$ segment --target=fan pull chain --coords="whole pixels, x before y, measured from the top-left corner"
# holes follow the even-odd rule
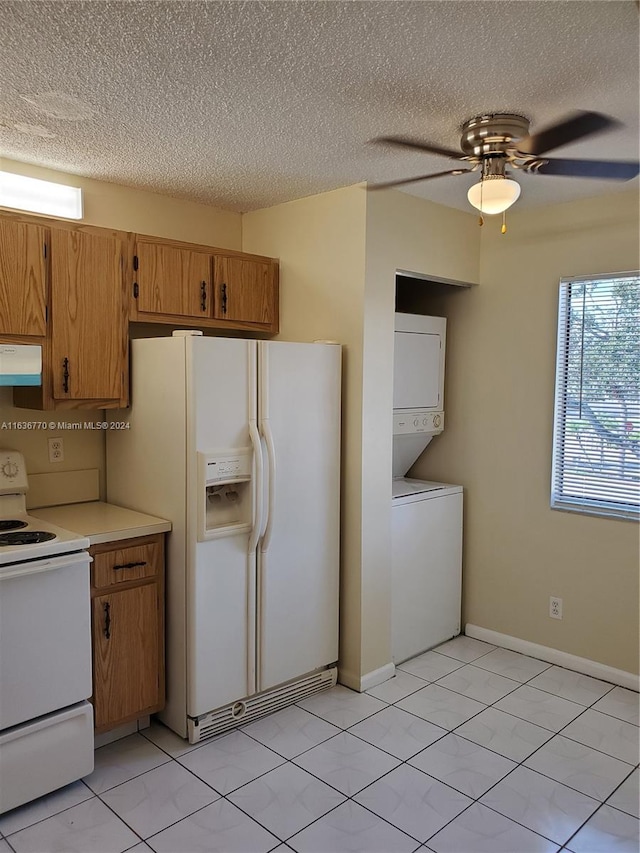
[[[479,226],[483,226],[484,222],[483,211],[483,180],[481,177],[480,186],[480,206],[479,223],[478,221]]]
[[[501,229],[501,233],[504,234],[507,232],[506,219],[506,211],[504,211],[503,214],[503,220]]]

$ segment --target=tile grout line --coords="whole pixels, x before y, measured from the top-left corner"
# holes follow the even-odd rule
[[[553,738],[557,736],[566,728],[573,722],[581,716],[585,711],[590,710],[592,706],[594,704],[609,693],[613,689],[613,685],[611,690],[594,700],[592,705],[586,706],[581,706],[580,703],[574,702],[572,703],[576,705],[580,705],[583,709],[576,717],[566,723],[561,729],[557,731],[551,730],[546,729],[546,731],[551,731],[551,736],[543,743],[533,751],[530,755],[525,757],[522,761],[518,762],[507,774],[497,781],[485,791],[481,795],[479,798],[473,798],[473,802],[471,803],[450,821],[444,826],[447,826],[455,820],[475,803],[477,803],[489,809],[495,813],[500,815],[506,818],[506,816],[502,814],[492,807],[480,802],[481,797],[483,797],[490,791],[499,784],[510,775],[519,767],[523,767],[526,769],[552,781],[575,792],[587,797],[597,803],[597,807],[595,809],[586,819],[581,826],[576,829],[574,833],[564,842],[559,842],[555,840],[542,835],[536,831],[522,824],[510,817],[506,819],[511,820],[515,823],[522,826],[529,831],[533,832],[543,838],[546,838],[550,841],[555,844],[559,844],[562,846],[566,845],[575,835],[602,807],[613,794],[617,788],[621,786],[624,782],[634,771],[633,766],[630,772],[608,796],[605,800],[599,800],[593,797],[591,797],[583,792],[576,789],[571,788],[558,780],[556,780],[551,777],[549,777],[544,774],[540,773],[532,768],[526,767],[524,763],[526,761],[533,755],[549,743]],[[543,671],[532,676],[524,682],[519,683],[517,687],[516,687],[504,696],[499,698],[489,705],[485,706],[488,708],[493,707],[503,698],[511,694],[521,687],[529,684],[530,681],[547,670],[541,670]],[[465,723],[482,713],[482,710],[453,729],[449,730],[451,734],[455,733],[456,729],[461,727]],[[533,725],[539,725],[533,723],[529,720],[527,720],[509,712],[503,711],[501,713],[505,713],[518,719],[529,723]],[[502,755],[499,753],[497,753],[489,748],[481,744],[477,744],[473,741],[468,741],[478,746],[487,749],[497,755]],[[416,755],[417,755],[429,748],[443,738],[441,738],[424,748],[424,750],[419,751]],[[491,670],[487,670],[480,667],[476,667],[486,672],[491,672],[496,675],[500,675],[502,677],[506,677],[508,676],[503,676],[499,673],[495,673]],[[435,684],[439,681],[448,676],[444,675],[435,681],[429,683]],[[615,758],[615,756],[611,756],[607,753],[604,753],[599,750],[595,750],[608,757]],[[441,782],[441,784],[447,784],[441,781],[443,780],[438,780],[437,777],[429,777]],[[585,746],[587,748],[594,749],[588,745],[584,744],[580,744],[581,746]],[[424,844],[433,838],[436,833],[434,835],[430,836]],[[457,735],[458,737],[462,737],[463,739],[468,740],[464,735]],[[464,694],[456,694],[459,695],[464,696],[467,698],[472,698],[474,697],[469,697]],[[570,702],[573,700],[568,700],[563,697],[556,697],[563,699]],[[451,689],[441,685],[439,685],[444,689]],[[509,760],[511,760],[506,756],[500,756]],[[457,672],[459,668],[450,673]],[[442,827],[438,832],[439,832],[446,827]],[[470,661],[468,665],[474,665]],[[543,726],[537,726],[540,728],[546,728]],[[403,699],[397,700],[399,703]],[[394,708],[397,703],[393,703]],[[627,722],[622,720],[618,720],[621,722]],[[550,664],[546,669],[550,668]],[[410,673],[408,674],[414,675],[414,673]],[[552,696],[555,694],[547,694]],[[426,771],[422,771],[420,772],[426,773]],[[496,708],[496,710],[502,710],[497,708]],[[427,720],[428,723],[432,721]],[[414,677],[420,677],[419,675]],[[533,689],[539,689],[534,687]],[[452,690],[451,692],[457,692]],[[399,710],[405,710],[404,708]],[[407,761],[402,763],[408,763]],[[412,764],[407,766],[413,766]],[[418,767],[413,769],[419,769]],[[425,774],[429,776],[431,774]],[[543,692],[548,692],[546,691],[540,691]],[[473,700],[476,701],[481,701],[479,700]],[[418,718],[421,719],[426,719],[424,718]],[[625,814],[627,812],[622,812]]]
[[[8,841],[10,836],[16,835],[17,833],[36,825],[37,825],[50,818],[62,814],[70,809],[87,802],[98,797],[83,781],[90,794],[86,799],[72,805],[65,807],[54,813],[45,817],[39,819],[17,830],[15,830],[9,835],[4,835],[2,839]],[[48,793],[42,796],[45,797],[50,795]],[[49,793],[52,794],[57,791],[54,791]],[[25,806],[30,805],[27,802]],[[24,806],[20,806],[16,808],[21,808]]]
[[[386,700],[373,696],[365,691],[363,695],[369,695],[373,698],[383,703],[384,707],[376,710],[345,728],[338,726],[339,731],[334,734],[330,735],[317,743],[309,747],[297,755],[289,758],[280,754],[277,750],[273,749],[250,735],[240,727],[235,728],[223,733],[217,738],[208,739],[204,742],[199,744],[175,757],[162,747],[156,743],[141,730],[137,733],[141,735],[147,741],[167,756],[167,760],[158,765],[132,777],[99,793],[94,792],[89,786],[84,783],[89,792],[87,799],[66,808],[47,817],[26,826],[12,834],[12,836],[23,830],[34,826],[51,817],[54,817],[78,805],[88,802],[92,799],[97,799],[111,811],[116,817],[119,820],[141,839],[131,846],[137,846],[141,841],[145,841],[136,830],[132,827],[110,807],[108,803],[104,802],[101,795],[114,790],[129,781],[139,778],[147,773],[169,764],[172,760],[189,773],[208,787],[217,795],[219,799],[224,799],[240,811],[253,822],[262,827],[263,825],[251,815],[246,812],[240,807],[229,799],[227,795],[220,794],[214,787],[199,776],[194,772],[180,762],[180,758],[188,755],[207,745],[211,744],[220,739],[226,735],[237,731],[247,735],[254,743],[258,744],[271,752],[283,760],[277,767],[283,767],[286,763],[291,764],[307,773],[311,776],[334,790],[343,797],[345,798],[342,802],[338,804],[331,809],[312,821],[293,835],[289,837],[290,839],[306,829],[345,803],[351,801],[368,811],[378,819],[382,821],[416,842],[420,846],[425,845],[429,839],[434,837],[432,834],[426,842],[421,842],[401,829],[366,807],[357,802],[354,798],[356,796],[369,787],[382,779],[403,765],[407,765],[418,772],[422,773],[428,778],[432,779],[440,784],[444,785],[454,791],[468,797],[470,796],[462,791],[458,792],[457,789],[450,785],[413,766],[409,764],[409,761],[429,748],[437,743],[449,734],[452,734],[465,723],[479,715],[485,710],[496,705],[502,699],[516,691],[520,687],[527,685],[532,680],[543,673],[553,665],[549,664],[542,672],[534,674],[530,678],[523,682],[519,682],[512,690],[500,697],[490,704],[487,704],[465,694],[459,693],[444,685],[440,685],[438,682],[468,665],[475,666],[482,671],[505,678],[509,676],[504,676],[500,673],[485,669],[477,664],[477,661],[496,650],[495,648],[486,652],[478,658],[476,658],[471,661],[461,661],[456,658],[436,652],[433,653],[439,654],[448,660],[454,660],[461,665],[439,677],[434,681],[428,681],[420,676],[418,676],[413,673],[402,670],[398,670],[401,672],[406,672],[406,674],[419,679],[420,681],[424,681],[424,684],[394,702],[390,702]],[[470,699],[473,701],[479,702],[485,706],[483,709],[462,722],[452,729],[446,729],[418,715],[404,709],[398,707],[398,710],[402,710],[410,714],[416,718],[442,729],[443,734],[434,741],[425,747],[406,759],[401,759],[378,746],[370,743],[351,731],[354,727],[388,708],[397,707],[397,704],[430,684],[438,684],[442,689],[450,690],[450,692],[462,697]],[[341,791],[309,771],[297,765],[295,760],[299,758],[317,746],[319,746],[337,736],[341,733],[347,733],[351,734],[363,743],[391,757],[399,762],[396,766],[392,768],[377,779],[371,782],[350,796]],[[516,763],[514,767],[506,774],[478,797],[470,797],[471,802],[460,812],[452,818],[452,820],[436,831],[436,834],[446,827],[475,803],[477,803],[484,806],[497,814],[501,814],[501,813],[484,804],[479,802],[481,798],[504,779],[506,778],[518,767],[524,766],[524,762],[528,760],[533,755],[550,741],[554,737],[559,735],[573,722],[581,717],[586,710],[592,709],[595,704],[602,699],[615,688],[615,685],[611,685],[610,689],[605,694],[595,699],[589,706],[580,706],[584,709],[574,719],[569,721],[562,728],[557,731],[547,729],[543,726],[539,727],[551,732],[550,733],[550,737],[542,744],[533,751],[531,755],[527,756],[521,761]],[[636,768],[633,765],[629,765],[629,772],[613,790],[609,795],[606,800],[601,801],[591,797],[597,804],[597,808],[577,830],[574,833],[570,838],[573,838],[592,817],[596,813],[602,808],[613,795],[628,779],[632,775]],[[278,768],[273,768],[264,773],[228,792],[228,794],[234,793],[246,785],[261,778],[265,775]],[[334,725],[330,720],[328,720],[296,703],[292,703],[292,705],[300,708],[318,719],[320,719],[327,723]],[[183,817],[163,829],[167,829],[185,819],[214,803],[209,803],[201,808]],[[597,752],[611,758],[618,760],[616,757],[602,751],[594,748],[587,744],[583,744],[578,741],[573,741],[588,749],[592,749]],[[467,741],[479,747],[486,749],[496,755],[509,760],[513,760],[484,746],[481,744],[477,744],[473,741]],[[623,723],[628,723],[628,721],[603,711],[598,711],[603,715]],[[519,717],[515,714],[511,714],[510,712],[502,711],[502,713],[505,713],[519,720],[522,720],[533,725],[537,725],[529,720]],[[546,776],[545,774],[540,773],[539,775],[545,778],[547,778],[573,791],[577,790],[564,785],[564,783]],[[636,817],[621,809],[619,809],[611,805],[609,807],[622,814],[627,815],[632,818]],[[0,837],[3,837],[11,849],[15,851],[15,848],[11,844],[8,837],[4,836],[0,832]],[[266,827],[263,828],[272,834],[274,838],[278,838],[280,843],[285,843],[284,839],[279,839],[277,835]],[[545,838],[545,836],[542,836],[534,830],[532,830],[528,827],[524,827],[524,828],[540,837]],[[533,687],[551,696],[555,696],[555,694],[551,694],[546,691],[531,685]],[[519,825],[524,826],[511,818],[501,815],[503,817]],[[565,700],[577,705],[582,704],[566,699]],[[532,771],[533,772],[537,773],[539,772],[532,769],[534,768],[524,768]],[[467,740],[469,740],[462,735],[455,735]],[[155,833],[147,838],[152,838],[159,833]],[[564,845],[569,844],[570,839],[564,842]],[[576,793],[580,793],[588,797],[590,796],[579,791]],[[559,843],[552,839],[548,839],[556,844]],[[563,699],[566,697],[558,697]],[[157,832],[161,832],[164,830],[160,830]],[[622,762],[626,764],[628,762]],[[131,848],[127,848],[129,851]]]
[[[435,777],[433,777],[418,768],[413,767],[412,765],[408,764],[408,759],[404,760],[399,758],[391,753],[385,752],[387,751],[379,747],[369,743],[362,738],[358,737],[358,735],[349,730],[365,720],[375,716],[375,714],[382,712],[386,708],[380,708],[375,711],[352,724],[348,728],[343,728],[339,726],[336,728],[340,728],[340,731],[317,743],[297,755],[290,759],[285,756],[283,756],[274,749],[272,749],[256,739],[257,738],[252,738],[250,734],[243,730],[238,727],[235,731],[241,731],[253,740],[253,741],[267,749],[268,749],[276,755],[283,759],[283,763],[277,766],[282,767],[286,763],[290,763],[307,773],[320,782],[327,785],[338,793],[345,798],[342,802],[338,804],[323,815],[322,815],[315,819],[300,830],[288,838],[292,838],[300,832],[304,831],[306,829],[322,818],[329,814],[334,810],[338,808],[346,802],[351,801],[364,808],[372,814],[378,819],[382,820],[389,825],[395,829],[402,832],[410,838],[415,841],[420,845],[426,844],[428,842],[420,842],[419,840],[400,829],[393,824],[386,820],[381,816],[376,814],[365,806],[363,806],[354,799],[355,795],[356,796],[369,787],[382,779],[400,767],[404,764],[419,772],[422,772],[428,778],[434,779],[435,781],[448,787],[457,792],[457,789],[454,788],[441,780],[439,780]],[[319,746],[323,743],[326,743],[329,739],[330,741],[333,737],[337,737],[341,733],[350,733],[359,740],[364,743],[371,747],[378,749],[386,755],[388,755],[400,763],[393,768],[392,768],[377,779],[366,785],[361,789],[350,796],[341,791],[328,783],[324,780],[316,776],[305,768],[301,768],[300,766],[295,763],[295,760],[317,746]],[[224,795],[220,794],[220,797],[226,800],[240,810],[244,814],[254,822],[276,837],[277,837],[280,842],[284,844],[284,839],[281,839],[277,836],[270,830],[251,815],[246,812],[240,807],[235,803],[228,799],[228,795]],[[496,700],[490,705],[486,705],[478,714],[482,713],[482,711],[489,707],[493,707],[496,703],[506,696],[518,689],[520,687],[528,683],[532,679],[542,673],[538,673],[532,676],[528,681],[524,682],[520,682],[517,686],[513,688],[513,690]],[[487,793],[501,781],[509,775],[518,767],[523,766],[523,762],[527,760],[530,756],[524,758],[521,762],[517,763],[502,779],[498,780],[496,783],[481,794],[481,797]],[[450,821],[438,830],[436,831],[439,832],[447,826],[461,814],[469,808],[475,803],[479,803],[479,798],[473,798],[472,796],[470,804],[465,807],[462,811],[452,818],[452,821]],[[227,794],[232,794],[239,790],[246,785],[251,784],[251,782],[255,781],[261,778],[271,772],[273,772],[269,770],[257,777],[239,786],[231,791],[227,792]],[[431,744],[424,748],[426,749],[433,745],[443,738],[455,731],[455,729],[448,730],[443,728],[443,735]],[[303,710],[315,716],[319,719],[321,719],[325,722],[332,724],[331,721],[319,716],[318,714],[314,714],[314,712],[309,710],[305,708],[300,708]],[[539,749],[547,743],[555,736],[558,732],[551,731],[549,739],[545,741],[545,743],[540,745],[532,754],[533,755]],[[202,781],[210,787],[215,793],[219,793],[213,786],[209,785],[195,773],[188,771],[197,778]],[[162,750],[164,753],[169,755],[170,760],[176,761],[180,766],[184,767],[184,765],[180,764],[179,758],[183,756],[174,757]],[[381,700],[377,700],[383,702],[387,708],[396,707],[396,703],[390,703],[385,700]],[[428,684],[436,684],[439,679],[443,678],[447,675],[452,673],[448,673],[439,677],[440,678],[433,682],[425,682],[425,686],[428,686]],[[590,798],[598,803],[598,808],[597,806],[596,811],[603,805],[602,801],[595,800],[594,798]],[[427,722],[432,724],[430,725],[438,725],[430,722],[432,721],[425,720],[417,715],[413,715],[417,719],[421,719]],[[523,827],[526,829],[538,835],[543,838],[546,836],[540,836],[541,835],[528,827]],[[196,749],[189,750],[182,755],[187,755],[192,752],[196,751],[199,747],[194,748]],[[470,662],[466,664],[463,663],[462,666],[451,671],[455,672],[457,671],[465,665],[470,665]],[[497,814],[501,814],[500,813],[488,806],[484,806],[489,809]],[[575,719],[577,719],[586,709],[587,711],[589,706],[585,708],[584,707],[582,712]],[[465,723],[469,721],[467,720],[459,724],[456,728],[458,728]],[[221,738],[215,738],[208,742],[212,743]],[[415,755],[408,757],[413,758],[417,755],[424,750],[420,750]],[[492,750],[488,750],[499,756],[501,753],[496,753]],[[509,716],[513,716],[517,719],[523,719],[513,715],[509,714]],[[572,720],[566,724],[564,728],[574,721]],[[556,780],[550,780],[560,784],[564,784]],[[474,744],[482,748],[486,748],[479,744]],[[463,792],[458,792],[465,796],[469,796]],[[171,827],[180,821],[177,821],[170,825]],[[554,843],[559,843],[552,839],[548,839]],[[530,770],[533,772],[538,772],[533,770],[530,768],[525,768]],[[472,718],[478,715],[474,714],[470,719],[474,719]],[[224,734],[232,733],[230,732],[225,733],[220,737],[224,737]],[[493,672],[490,670],[482,670],[488,672]],[[455,694],[458,695],[465,696],[465,694]],[[427,841],[434,836],[432,834]],[[196,810],[198,811],[191,813],[194,814],[201,810]],[[496,675],[501,675],[498,673],[492,673]],[[421,687],[416,689],[419,690],[423,688]],[[401,699],[396,701],[399,702],[403,700]],[[530,722],[531,721],[523,720],[526,722]],[[421,676],[413,676],[419,678]],[[444,687],[442,689],[450,689]],[[450,692],[454,693],[457,691],[452,691]],[[295,703],[298,707],[302,707]],[[504,711],[501,713],[509,713]],[[544,776],[544,774],[540,774],[538,775]],[[517,821],[513,821],[514,823],[518,823]],[[413,675],[413,672],[408,674]],[[149,836],[150,839],[154,836]],[[600,701],[597,699],[593,701]],[[461,738],[463,736],[457,735]],[[162,749],[161,746],[157,748]],[[500,756],[505,758],[507,756]],[[183,768],[188,770],[190,768]],[[191,817],[188,815],[184,817]],[[500,816],[505,817],[504,814]],[[471,697],[464,697],[467,698],[473,698]],[[413,695],[412,693],[407,695]],[[577,702],[572,704],[578,704]],[[403,708],[398,710],[404,710]],[[411,713],[410,711],[405,713]],[[272,768],[273,770],[278,768]],[[631,771],[633,773],[633,767]],[[137,776],[132,778],[138,778]],[[544,778],[550,778],[549,776]],[[206,809],[206,806],[202,807]],[[506,818],[510,820],[512,818]],[[475,701],[480,701],[478,700],[472,700]],[[564,700],[567,701],[572,701],[570,700]],[[591,815],[587,820],[590,819]],[[168,826],[164,829],[169,828]],[[158,832],[163,831],[162,829]],[[158,834],[157,832],[153,835]],[[482,667],[477,667],[480,669]],[[553,695],[552,693],[548,695]],[[376,696],[372,698],[377,698]],[[485,704],[484,702],[480,704]],[[158,744],[153,744],[156,746]],[[507,760],[512,760],[511,758]],[[581,791],[577,793],[582,793]],[[588,796],[587,794],[583,796]],[[482,803],[481,805],[486,805]],[[525,826],[520,824],[518,825]],[[486,653],[489,654],[489,652]],[[506,676],[501,676],[504,677]],[[423,680],[425,679],[420,679]],[[416,692],[418,691],[413,691]],[[547,691],[542,691],[545,692]],[[407,697],[402,697],[405,698]],[[562,698],[564,697],[559,697]],[[601,698],[603,697],[598,697]],[[441,728],[443,727],[438,727]],[[545,727],[540,727],[543,728]],[[149,741],[152,742],[154,741]],[[205,745],[207,744],[202,744]],[[163,765],[158,765],[161,766]],[[113,786],[116,787],[118,786]],[[569,786],[564,786],[567,787]],[[109,789],[112,790],[114,789]],[[573,790],[575,789],[570,789]]]
[[[454,788],[441,780],[439,780],[435,777],[429,776],[431,775],[423,772],[425,771],[420,771],[419,768],[415,768],[408,764],[409,759],[403,760],[392,754],[387,752],[379,747],[369,743],[369,742],[364,740],[363,738],[359,738],[357,734],[350,732],[350,729],[367,719],[369,719],[377,713],[380,713],[385,708],[381,708],[371,714],[368,715],[356,722],[351,724],[352,725],[346,728],[342,728],[338,726],[341,730],[335,734],[330,736],[324,740],[319,742],[318,744],[315,744],[302,752],[290,759],[289,759],[277,752],[277,750],[274,750],[262,743],[256,739],[251,737],[246,731],[242,731],[245,734],[257,743],[265,748],[269,749],[269,750],[283,759],[283,764],[278,765],[279,767],[284,766],[284,763],[290,763],[307,773],[322,783],[326,784],[338,793],[345,798],[343,801],[322,815],[312,821],[293,835],[288,837],[290,839],[294,838],[298,834],[314,824],[315,823],[320,820],[328,814],[329,814],[333,811],[338,808],[346,802],[351,801],[355,803],[361,807],[364,808],[372,814],[378,819],[383,821],[398,831],[403,832],[403,834],[415,841],[420,847],[428,842],[427,841],[434,837],[435,834],[443,829],[447,826],[454,820],[462,814],[475,803],[479,803],[479,798],[470,798],[471,802],[463,810],[453,817],[451,821],[446,824],[438,829],[437,832],[430,836],[425,842],[421,842],[419,839],[415,839],[415,837],[410,835],[410,834],[405,832],[381,816],[372,811],[365,806],[363,806],[354,799],[355,795],[356,796],[369,787],[382,779],[387,775],[391,773],[396,769],[404,764],[419,772],[422,772],[427,778],[431,778],[435,781],[448,787],[456,791],[458,790]],[[361,789],[350,796],[341,791],[333,786],[329,784],[324,780],[316,776],[305,768],[301,768],[295,763],[295,759],[299,757],[317,746],[318,746],[335,737],[341,733],[349,733],[363,742],[370,746],[380,750],[391,757],[392,757],[400,763],[393,768],[392,768],[380,777],[367,785],[366,785]],[[227,795],[219,795],[237,808],[250,819],[269,832],[281,842],[279,843],[285,843],[285,839],[280,838],[271,830],[262,824],[255,818],[251,815],[244,811],[241,807],[229,800]],[[514,768],[507,773],[504,777],[496,782],[494,786],[492,786],[482,793],[481,797],[485,795],[490,790],[501,781],[509,775],[518,767],[523,766],[523,762],[527,760],[531,756],[527,756],[522,762],[517,763]],[[249,784],[254,781],[255,781],[265,775],[272,771],[266,771],[266,773],[254,778],[254,779],[250,780],[232,791],[229,791],[228,794],[234,793],[236,791],[240,790],[245,785]],[[436,743],[448,734],[453,733],[456,729],[449,730],[443,729],[443,735],[431,744],[428,745],[425,749],[429,748],[429,747]],[[541,749],[547,742],[560,732],[555,732],[551,731],[550,738],[543,744],[537,749]],[[378,700],[385,703],[386,708],[395,707],[397,703],[389,703],[384,700]],[[303,708],[307,713],[310,713],[326,722],[330,723],[331,721],[327,720],[324,718],[320,717],[307,709]],[[599,801],[592,798],[590,798],[595,800],[593,801],[599,804],[593,814],[604,804],[604,801]],[[529,831],[532,832],[540,837],[545,838],[545,836],[541,836],[540,834],[521,824],[517,824],[522,826]],[[176,761],[180,766],[184,767],[184,765],[181,765],[177,757],[174,758],[173,756],[169,755],[170,760]],[[484,806],[489,809],[497,814],[501,814],[500,813],[488,806]],[[575,719],[577,719],[586,710],[591,706],[587,706],[589,707],[584,708],[582,712]],[[514,688],[514,691],[524,684],[528,682],[524,682],[517,685],[519,686]],[[425,750],[420,750],[413,756],[408,757],[412,758],[419,754]],[[503,697],[498,698],[493,704],[485,707],[491,707]],[[218,793],[213,786],[209,785],[209,787],[217,793]],[[197,774],[193,773],[191,774],[197,777],[195,778],[201,779]],[[555,782],[558,784],[564,784],[556,780],[550,780]],[[469,796],[463,792],[457,792],[465,796]],[[548,839],[553,843],[559,843],[552,839]],[[419,719],[425,719],[420,717],[416,715],[412,715]],[[457,728],[462,725],[468,721],[463,721],[465,722],[459,724]],[[481,746],[481,748],[486,748],[479,744],[474,744],[477,746]],[[188,753],[196,750],[189,750],[188,752],[183,754],[190,754]],[[564,728],[570,724],[573,720],[567,723]],[[525,768],[533,771],[531,772],[538,772],[533,770],[530,768]],[[629,775],[633,772],[633,768],[631,768]],[[433,683],[437,683],[435,682],[426,682],[426,684]],[[588,820],[593,816],[591,815],[586,819]],[[201,810],[196,810],[198,811],[191,813],[194,814]],[[180,821],[178,821],[170,825],[171,826]],[[214,742],[217,738],[211,741],[209,742]],[[443,678],[447,676],[442,676],[439,678]],[[431,721],[425,720],[426,723]],[[499,753],[495,753],[493,754],[500,755]],[[505,819],[512,820],[511,818],[507,818]],[[532,755],[538,750],[536,749]],[[513,821],[514,823],[518,823],[517,821]],[[530,678],[535,678],[535,675]],[[150,839],[154,836],[149,836]],[[515,717],[518,719],[523,719],[521,718]],[[526,720],[525,720],[525,722],[531,722]],[[504,814],[500,816],[505,817]],[[463,694],[456,694],[459,695],[465,695]],[[398,702],[403,700],[399,699]],[[506,696],[511,694],[505,694]],[[465,698],[471,698],[470,696]],[[479,701],[478,699],[473,701]],[[570,699],[565,701],[571,701]],[[404,710],[403,708],[398,710]],[[483,713],[481,711],[477,713]],[[502,713],[508,713],[507,711]],[[474,719],[472,717],[468,719]],[[188,770],[190,768],[184,768]],[[276,767],[271,769],[277,769]],[[545,774],[539,774],[543,776]],[[549,776],[544,778],[550,778]],[[417,690],[422,689],[421,687]],[[168,826],[164,829],[169,828]],[[458,670],[453,670],[454,672]],[[443,689],[448,689],[447,687]],[[411,693],[407,695],[412,695]],[[377,698],[376,696],[372,698]],[[597,699],[593,701],[598,701]],[[578,704],[577,702],[573,704]],[[406,713],[411,713],[410,711]],[[432,723],[431,723],[433,725],[437,725]],[[235,730],[240,730],[239,728]],[[505,757],[504,755],[500,757]],[[577,793],[582,793],[581,791]],[[587,794],[583,796],[588,796]],[[482,803],[481,805],[486,805]],[[189,817],[189,815],[184,817]],[[513,716],[517,715],[508,715]],[[580,830],[578,829],[576,832]],[[154,833],[154,835],[156,834],[158,833]],[[619,783],[622,784],[623,782]],[[450,691],[455,692],[456,691]],[[483,670],[486,671],[488,670]],[[496,674],[498,673],[493,673]],[[418,677],[420,676],[415,676]],[[405,698],[407,697],[402,697]],[[158,744],[153,744],[156,745]],[[162,747],[157,747],[160,748]],[[494,750],[489,750],[492,751]],[[510,760],[512,759],[507,759]],[[158,765],[161,766],[163,765]],[[188,771],[191,772],[193,771]],[[133,777],[136,778],[138,777]],[[200,780],[203,781],[205,780]],[[204,783],[207,784],[209,783]],[[564,786],[567,787],[569,786]],[[575,789],[570,789],[573,790]],[[164,830],[159,830],[162,831]]]
[[[392,768],[381,776],[366,785],[361,789],[352,795],[346,795],[343,791],[339,791],[339,789],[334,788],[336,790],[344,796],[348,797],[344,802],[350,800],[368,811],[372,814],[378,819],[383,821],[391,826],[398,831],[402,832],[410,838],[417,841],[422,846],[424,845],[439,832],[455,820],[475,803],[482,805],[486,808],[488,808],[495,813],[506,819],[511,821],[521,826],[531,832],[532,832],[542,838],[547,838],[541,835],[537,832],[519,823],[511,818],[507,818],[499,812],[489,806],[487,806],[483,803],[480,803],[479,800],[480,798],[469,797],[469,795],[459,791],[441,780],[438,779],[423,771],[418,768],[414,767],[408,763],[409,759],[404,760],[399,758],[391,753],[389,753],[382,749],[382,748],[372,744],[362,738],[358,737],[358,735],[351,732],[350,733],[350,729],[367,719],[369,719],[376,714],[380,712],[385,709],[379,709],[379,710],[357,722],[352,724],[349,728],[345,729],[341,729],[343,733],[349,733],[360,740],[365,743],[369,746],[373,746],[373,747],[382,751],[386,754],[400,762],[399,764]],[[426,841],[422,842],[418,841],[415,837],[410,835],[409,833],[404,830],[402,830],[398,827],[380,815],[377,814],[370,809],[357,802],[354,798],[368,788],[372,786],[383,779],[403,765],[405,765],[416,771],[424,774],[428,778],[432,779],[436,782],[445,786],[456,792],[461,794],[469,798],[471,802],[449,821],[442,827],[430,836],[428,837]],[[408,758],[413,758],[417,755],[424,751],[424,749],[428,749],[428,748],[441,740],[449,734],[453,733],[456,729],[449,730],[443,729],[444,734],[426,747],[422,750],[420,750],[414,755]],[[481,797],[485,795],[491,789],[514,771],[520,766],[522,766],[522,762],[516,764],[505,776],[498,780],[489,788],[480,795]],[[324,780],[316,776],[310,771],[305,768],[300,768],[307,772],[311,775],[333,788],[334,787],[328,783]],[[438,725],[432,722],[413,714],[411,715],[417,718],[415,719],[420,719],[433,725]],[[544,743],[548,743],[550,739],[552,739],[555,734],[554,732],[550,732],[550,738]],[[387,707],[396,707],[396,703],[387,703]],[[473,744],[482,748],[488,748],[483,746],[479,744]],[[555,844],[559,843],[551,839],[547,839]],[[518,689],[518,687],[523,686],[521,682],[514,690]],[[469,720],[461,722],[458,727],[459,727]],[[488,750],[497,755],[501,755],[492,750]],[[558,784],[562,784],[556,780],[552,780]],[[324,815],[316,819],[316,820],[320,820]],[[295,764],[295,762],[292,758],[291,762]],[[442,679],[447,676],[441,676]],[[501,757],[506,758],[506,756],[499,756]],[[331,737],[335,737],[338,735],[334,735]],[[315,819],[312,823],[316,823]],[[427,682],[430,683],[437,683],[435,682]],[[325,720],[326,723],[330,721]],[[438,726],[439,729],[443,727]],[[535,674],[532,678],[536,677]],[[403,700],[399,699],[398,702]],[[497,699],[496,702],[501,700]],[[478,714],[483,712],[479,711]],[[461,693],[456,695],[462,695]],[[379,701],[385,701],[384,699]],[[478,699],[473,701],[479,701]],[[485,708],[481,710],[487,710]],[[398,710],[404,710],[403,708]],[[407,711],[406,713],[412,713]],[[472,717],[468,719],[474,719]],[[511,758],[506,760],[512,760]],[[338,809],[338,806],[334,807]],[[301,833],[304,830],[300,830]],[[291,836],[292,839],[295,836]],[[493,707],[491,706],[485,706],[488,707]],[[509,715],[510,716],[516,716],[514,715]],[[598,801],[593,800],[597,803]],[[454,672],[458,670],[453,670]],[[503,696],[499,698],[504,698]],[[502,713],[507,713],[506,711]],[[521,719],[520,717],[516,719]],[[539,728],[544,728],[543,726]],[[325,813],[329,814],[330,812]],[[328,740],[332,738],[328,738]],[[472,741],[468,741],[472,743]],[[309,824],[309,826],[313,824]],[[477,715],[472,716],[478,716]],[[488,670],[483,670],[486,671]],[[420,676],[415,676],[418,677]],[[423,688],[418,688],[421,689]],[[507,695],[509,694],[504,694]],[[471,697],[466,697],[469,698]],[[576,704],[578,703],[573,703]],[[314,712],[309,712],[312,713]],[[323,719],[325,718],[320,718]],[[527,722],[529,721],[524,721]],[[300,765],[295,765],[298,766]],[[530,768],[525,768],[528,769]],[[531,771],[534,772],[536,771]]]

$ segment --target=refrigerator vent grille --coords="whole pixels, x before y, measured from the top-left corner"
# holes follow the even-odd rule
[[[337,667],[332,667],[297,681],[247,699],[244,703],[246,710],[241,716],[233,713],[239,703],[234,703],[200,718],[198,726],[193,719],[188,719],[188,735],[190,743],[196,743],[238,726],[243,725],[265,715],[290,705],[310,695],[336,685],[337,679]]]

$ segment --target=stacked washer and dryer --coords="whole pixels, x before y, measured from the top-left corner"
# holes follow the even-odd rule
[[[399,663],[460,634],[462,562],[462,486],[406,478],[405,475],[433,438],[444,430],[444,377],[446,338],[446,318],[397,313],[395,317],[394,352],[392,524],[392,655],[394,663]]]

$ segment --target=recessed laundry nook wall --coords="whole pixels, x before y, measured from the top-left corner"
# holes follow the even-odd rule
[[[445,399],[448,427],[413,468],[410,476],[465,484],[463,621],[631,673],[638,673],[638,581],[639,547],[637,523],[552,510],[549,506],[558,295],[560,277],[638,269],[639,233],[637,195],[631,192],[511,214],[506,236],[487,222],[482,230],[480,286],[431,299],[426,286],[419,297],[426,313],[442,313],[449,319]],[[563,620],[549,619],[549,596],[564,598]]]

